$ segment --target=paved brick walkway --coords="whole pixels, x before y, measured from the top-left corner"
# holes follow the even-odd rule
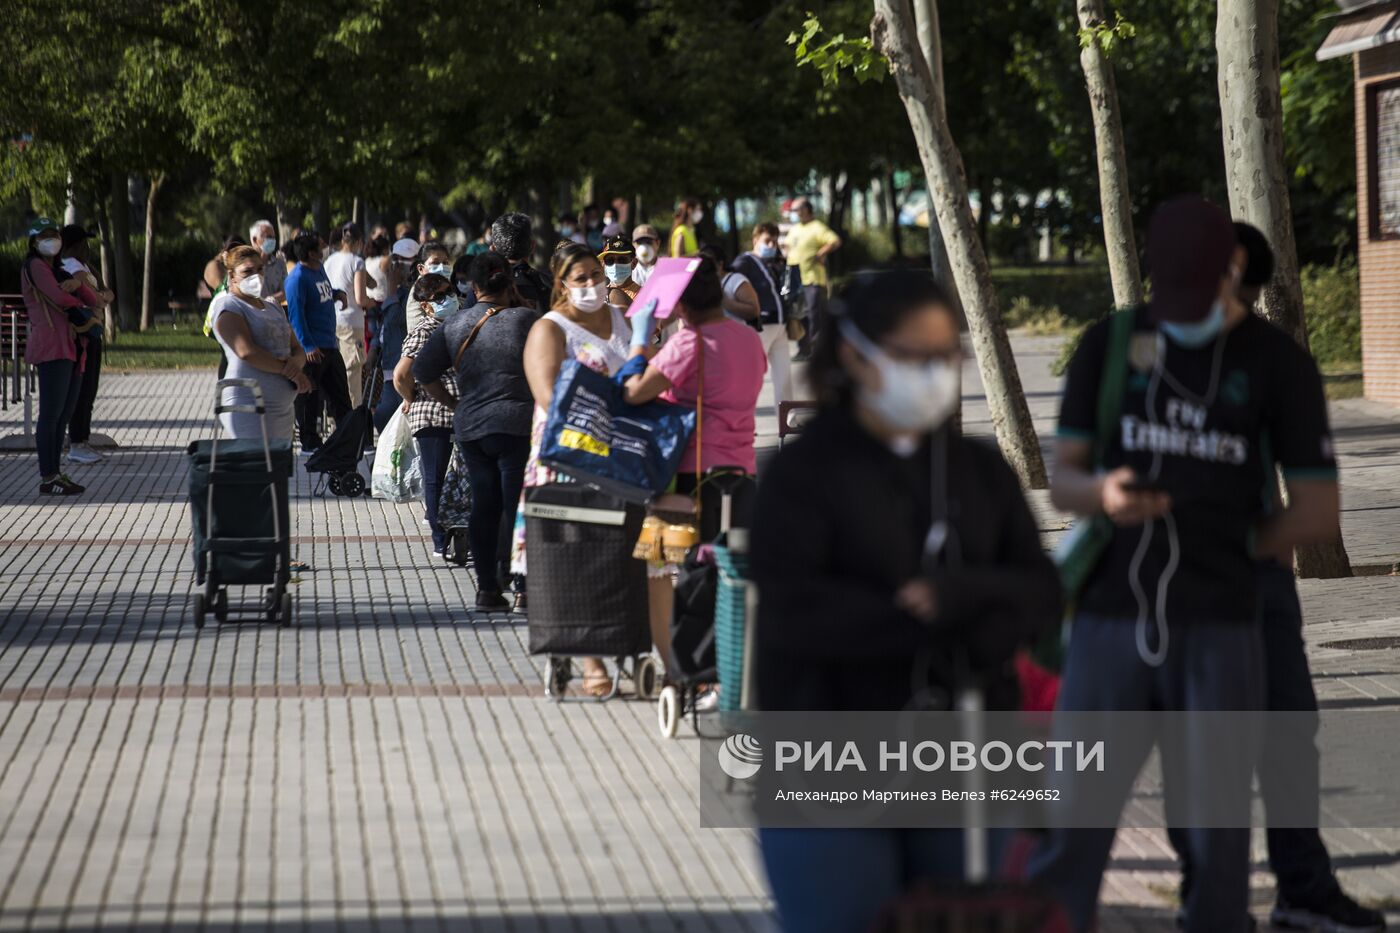
[[[468,575],[430,560],[418,506],[312,497],[304,472],[292,490],[296,553],[315,567],[295,587],[297,627],[213,626],[197,634],[184,609],[191,587],[182,447],[207,433],[212,377],[202,374],[105,375],[97,422],[124,445],[106,464],[72,470],[90,491],[75,502],[36,501],[33,455],[0,459],[0,928],[120,927],[370,929],[462,925],[481,930],[768,930],[769,904],[748,833],[699,830],[694,796],[697,742],[657,738],[651,705],[627,701],[562,708],[539,698],[540,666],[526,653],[520,617],[472,614]],[[1322,649],[1317,642],[1395,633],[1400,609],[1400,576],[1304,584],[1319,692],[1328,704],[1400,704],[1400,652]],[[1400,558],[1400,424],[1393,412],[1349,402],[1336,412],[1347,478],[1347,538],[1354,561],[1380,566]],[[1173,866],[1158,834],[1122,833],[1106,888],[1109,930],[1170,929]],[[1349,886],[1373,901],[1400,893],[1400,834],[1349,830],[1328,835]],[[1045,427],[1056,406],[1047,367],[1055,341],[1017,342],[1033,409]],[[988,429],[975,375],[967,385],[969,431]],[[0,417],[0,434],[18,425],[14,408]],[[1266,903],[1270,879],[1260,866],[1258,900]],[[1047,533],[1063,524],[1041,504]],[[771,416],[763,421],[763,444],[773,443]]]

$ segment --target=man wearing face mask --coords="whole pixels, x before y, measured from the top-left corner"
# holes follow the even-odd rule
[[[750,566],[759,593],[754,674],[758,708],[765,711],[898,710],[929,705],[922,695],[979,686],[989,710],[1017,709],[1019,692],[1009,664],[1017,649],[1058,624],[1061,601],[1057,573],[1040,545],[1038,529],[1015,476],[992,444],[971,440],[946,427],[958,405],[959,324],[940,288],[926,272],[859,273],[833,304],[836,325],[821,336],[811,368],[820,410],[797,440],[779,451],[759,483],[751,537]],[[783,930],[816,933],[871,929],[880,910],[918,882],[962,881],[963,834],[957,829],[763,829],[759,831],[760,849]],[[994,833],[990,863],[996,865],[1001,838]]]
[[[532,218],[528,214],[518,213],[508,213],[497,219],[491,226],[491,249],[505,257],[511,265],[516,289],[522,299],[532,308],[542,311],[547,309],[553,285],[550,277],[529,265],[529,258],[533,250]]]
[[[605,230],[604,244],[598,260],[603,263],[608,289],[608,303],[622,309],[628,308],[641,288],[631,277],[635,260],[635,255],[631,242],[616,224]]]
[[[798,361],[807,359],[824,323],[829,283],[828,257],[843,245],[840,236],[815,216],[813,205],[807,197],[796,200],[791,218],[793,224],[787,234],[787,264],[796,270],[801,282],[804,304],[807,309],[806,332],[799,343]]]
[[[271,221],[265,219],[255,222],[250,228],[249,244],[259,249],[264,261],[263,278],[264,282],[265,298],[278,304],[286,303],[284,290],[287,273],[285,265],[275,259],[277,253],[278,243],[276,228]]]
[[[779,231],[776,223],[764,222],[754,227],[752,234],[752,249],[737,258],[733,265],[734,272],[746,278],[756,293],[759,304],[759,317],[751,323],[759,332],[768,361],[768,367],[774,389],[774,405],[793,399],[790,370],[790,355],[786,327],[786,320],[781,291],[781,277],[783,273],[783,262],[779,247]]]
[[[659,257],[660,234],[652,224],[641,224],[633,230],[631,238],[636,257],[636,261],[631,273],[632,280],[639,286],[644,285],[652,272]]]
[[[1078,595],[1058,706],[1065,710],[1259,710],[1264,702],[1263,651],[1255,601],[1259,560],[1289,566],[1295,546],[1339,535],[1337,474],[1320,375],[1313,360],[1289,336],[1244,308],[1237,295],[1246,259],[1227,214],[1202,198],[1187,195],[1160,206],[1150,224],[1146,249],[1153,293],[1151,304],[1089,328],[1071,363],[1063,396],[1051,494],[1056,507],[1083,516],[1107,515],[1112,536]],[[1161,761],[1168,774],[1194,776],[1167,783],[1167,810],[1181,823],[1196,780],[1209,780],[1214,798],[1239,806],[1242,828],[1182,828],[1178,835],[1197,870],[1182,907],[1186,931],[1247,930],[1249,859],[1248,802],[1257,749],[1249,735],[1228,743],[1203,741],[1200,729],[1161,740]],[[1092,928],[1101,878],[1114,837],[1113,829],[1055,829],[1031,863],[1031,876],[1059,894],[1079,931]],[[1111,433],[1099,438],[1099,393],[1111,353],[1127,364]],[[1265,492],[1273,488],[1275,463],[1282,467],[1289,505],[1269,511]],[[1144,761],[1154,742],[1149,734],[1123,754]],[[1064,787],[1063,806],[1076,807],[1075,785]]]
[[[299,343],[306,351],[305,374],[312,386],[312,391],[296,396],[295,411],[300,443],[304,455],[321,448],[319,425],[323,406],[329,408],[332,417],[337,423],[349,413],[351,406],[345,364],[340,352],[337,335],[336,302],[332,285],[322,269],[323,244],[316,233],[303,233],[292,244],[299,263],[287,277],[285,284],[288,317]]]

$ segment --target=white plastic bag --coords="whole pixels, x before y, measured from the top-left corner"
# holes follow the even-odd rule
[[[380,436],[376,449],[371,482],[372,496],[399,503],[406,502],[420,497],[422,492],[421,459],[406,416],[401,408],[396,410]]]

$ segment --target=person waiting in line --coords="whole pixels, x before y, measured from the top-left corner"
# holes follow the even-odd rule
[[[543,311],[549,309],[553,286],[550,277],[531,266],[529,261],[533,248],[533,223],[530,215],[519,213],[508,213],[497,219],[491,226],[491,250],[506,258],[511,265],[517,291],[521,298],[531,307]]]
[[[460,300],[448,277],[435,273],[426,273],[413,285],[413,293],[424,313],[403,342],[400,359],[392,375],[395,388],[404,401],[400,405],[408,419],[411,432],[417,442],[422,466],[422,490],[426,515],[432,538],[432,556],[446,557],[446,531],[437,521],[439,501],[452,450],[453,407],[457,394],[455,381],[450,373],[442,375],[442,395],[435,395],[419,390],[413,371],[415,359],[430,337],[448,320],[460,311]]]
[[[608,305],[605,273],[596,256],[586,247],[570,242],[555,252],[552,265],[555,279],[549,310],[532,326],[525,348],[524,367],[534,403],[531,431],[531,447],[525,470],[524,487],[543,486],[563,479],[539,462],[539,453],[555,383],[565,359],[577,359],[586,366],[610,376],[614,374],[627,362],[632,328],[621,310]],[[583,664],[582,691],[593,696],[604,696],[611,690],[611,678],[600,658],[585,658]],[[510,570],[519,577],[526,577],[528,544],[525,538],[523,514],[517,514]]]
[[[445,244],[435,240],[427,240],[418,248],[417,261],[409,281],[409,296],[405,306],[407,332],[411,333],[417,326],[426,314],[414,294],[412,287],[420,276],[428,274],[439,275],[450,280],[451,276],[451,255]]]
[[[959,327],[943,292],[927,273],[902,271],[857,274],[834,308],[836,323],[821,338],[810,371],[820,410],[797,441],[780,450],[760,481],[751,531],[750,566],[759,593],[754,676],[759,710],[896,711],[916,706],[922,693],[980,688],[988,709],[1018,709],[1018,686],[1010,663],[1016,650],[1059,624],[1061,595],[1057,571],[1041,547],[1038,529],[1015,475],[992,445],[966,438],[948,426],[958,406]],[[762,857],[783,930],[819,933],[869,929],[882,907],[919,882],[961,881],[963,842],[960,829],[763,829],[758,830]],[[929,550],[935,523],[944,525],[941,549]],[[993,865],[1005,834],[993,833]]]
[[[1257,563],[1258,613],[1263,647],[1266,710],[1314,714],[1309,720],[1313,731],[1271,743],[1255,769],[1267,819],[1277,817],[1269,808],[1288,805],[1277,801],[1318,800],[1320,786],[1319,759],[1315,736],[1317,703],[1302,636],[1302,609],[1290,561],[1262,560]],[[1270,919],[1273,926],[1300,929],[1344,930],[1350,933],[1377,933],[1387,927],[1383,915],[1348,896],[1336,878],[1328,852],[1317,828],[1316,808],[1308,825],[1267,828],[1266,836],[1269,867],[1277,880],[1277,895]],[[1240,304],[1251,311],[1274,272],[1274,256],[1264,233],[1252,225],[1236,221],[1233,228],[1246,256],[1239,289]],[[1180,903],[1187,903],[1196,873],[1186,831],[1173,826],[1167,833],[1182,863]],[[1271,511],[1283,506],[1274,482],[1268,499]],[[1285,727],[1298,720],[1290,716],[1271,720]],[[1276,474],[1271,464],[1265,470],[1271,481]]]
[[[292,439],[296,395],[311,391],[311,384],[305,373],[306,355],[281,307],[264,296],[264,253],[254,246],[240,246],[224,254],[229,289],[214,299],[212,310],[215,336],[229,360],[226,379],[253,379],[260,388],[266,415],[247,412],[224,412],[219,415],[225,433],[232,438],[262,438],[264,417],[268,440]],[[225,389],[221,398],[224,405],[252,405],[252,393],[245,388],[233,387]]]
[[[455,291],[462,303],[462,308],[468,308],[474,305],[477,300],[473,285],[470,271],[474,258],[464,253],[453,263],[450,277]]]
[[[1238,292],[1246,259],[1227,214],[1201,197],[1184,195],[1159,206],[1149,225],[1146,250],[1153,292],[1150,304],[1131,311],[1132,336],[1126,352],[1110,346],[1110,321],[1089,328],[1070,363],[1062,400],[1050,495],[1057,508],[1084,516],[1104,514],[1113,522],[1112,539],[1077,599],[1058,703],[1060,710],[1254,711],[1264,704],[1264,657],[1257,612],[1258,561],[1290,565],[1294,546],[1336,538],[1340,533],[1337,479],[1321,379],[1314,361],[1290,337],[1243,307]],[[1211,798],[1239,808],[1244,825],[1183,829],[1180,835],[1195,871],[1183,906],[1183,928],[1190,933],[1248,930],[1250,838],[1248,806],[1257,750],[1247,735],[1232,743],[1210,742],[1209,730],[1196,728],[1162,737],[1161,759],[1168,773],[1210,774]],[[1061,897],[1077,930],[1092,929],[1101,882],[1115,830],[1055,828],[1029,863],[1029,875]],[[1097,438],[1100,384],[1110,351],[1129,354],[1120,415],[1109,438]],[[1282,467],[1289,506],[1265,510],[1276,462]],[[1177,812],[1201,790],[1167,783],[1167,813]],[[1140,745],[1120,752],[1141,766],[1155,739],[1144,734]],[[1074,813],[1081,785],[1064,785],[1061,804]],[[1130,788],[1119,799],[1096,802],[1121,809]],[[1093,462],[1095,440],[1102,442],[1102,461]]]
[[[661,238],[658,230],[650,224],[640,224],[633,230],[631,238],[636,258],[631,275],[633,281],[638,287],[645,285],[660,257],[660,246]]]
[[[511,607],[504,595],[508,583],[510,538],[523,488],[525,466],[529,453],[534,400],[525,374],[524,359],[528,336],[541,314],[525,306],[516,291],[510,265],[502,255],[487,252],[474,258],[467,273],[478,302],[450,319],[430,336],[413,362],[413,377],[427,395],[445,404],[453,403],[454,438],[467,473],[474,502],[467,531],[479,581],[475,607],[485,611],[502,611]],[[455,374],[456,402],[441,380],[448,374]]]
[[[344,294],[343,304],[338,306],[336,314],[336,334],[341,356],[345,364],[347,381],[352,407],[358,406],[363,398],[363,371],[367,356],[365,342],[366,316],[371,310],[372,299],[369,294],[371,280],[362,257],[364,238],[359,226],[353,223],[347,223],[333,232],[339,237],[337,248],[324,262],[324,271],[334,290]]]
[[[81,392],[83,372],[82,349],[69,318],[92,306],[97,299],[78,278],[68,277],[60,284],[59,278],[62,243],[58,226],[45,216],[33,221],[28,232],[28,249],[21,265],[21,290],[29,322],[25,361],[36,370],[39,392],[39,409],[34,431],[40,476],[40,495],[77,495],[86,489],[60,471],[60,461],[68,424]]]
[[[582,245],[588,245],[586,235],[579,225],[576,215],[569,213],[563,213],[558,218],[558,233],[561,239]]]
[[[264,282],[265,298],[279,305],[285,302],[285,281],[287,273],[286,265],[273,260],[278,251],[278,242],[276,228],[271,221],[264,219],[255,222],[249,229],[249,244],[260,250],[264,260],[262,274]]]
[[[723,292],[715,267],[705,263],[693,274],[676,308],[685,325],[677,330],[650,360],[654,312],[645,307],[632,316],[631,359],[624,369],[624,399],[636,405],[658,398],[700,410],[700,420],[679,463],[674,491],[700,500],[699,529],[702,541],[712,541],[721,531],[722,494],[717,487],[704,485],[720,473],[737,469],[750,476],[757,474],[754,441],[755,408],[766,368],[760,341],[750,327],[728,317],[722,308]],[[661,568],[663,573],[649,573],[652,604],[651,621],[654,640],[664,659],[669,658],[669,613],[657,610],[672,605],[670,568]],[[751,485],[734,487],[731,518],[732,527],[747,527],[752,502]]]
[[[699,243],[697,229],[704,217],[704,211],[700,201],[693,197],[685,197],[678,205],[674,213],[673,222],[669,243],[669,255],[674,258],[682,258],[696,255],[699,251]]]
[[[224,264],[224,258],[229,251],[239,246],[247,245],[242,239],[236,236],[226,238],[218,254],[208,261],[202,274],[202,284],[209,292],[211,304],[213,298],[227,290],[227,276]],[[202,327],[205,336],[214,339],[212,327],[212,318],[207,307]],[[219,379],[224,378],[227,365],[227,358],[221,354],[218,365],[217,373]]]
[[[813,343],[824,326],[829,284],[828,257],[842,246],[841,237],[822,221],[816,218],[812,203],[809,198],[801,197],[794,204],[791,216],[792,224],[787,233],[787,264],[799,274],[806,312],[806,332],[799,343],[798,361],[809,358]]]
[[[67,462],[88,465],[101,462],[105,457],[90,445],[92,416],[99,386],[104,343],[101,328],[92,328],[78,338],[83,342],[83,379],[79,395],[69,423],[69,448],[66,458]],[[110,306],[115,297],[114,293],[103,285],[91,268],[88,241],[93,235],[79,225],[65,225],[60,231],[62,246],[58,274],[81,281],[95,301],[93,311],[100,314]]]
[[[626,310],[641,288],[632,278],[635,256],[630,239],[614,224],[605,240],[599,259],[604,267],[608,288],[608,304]]]
[[[784,265],[779,249],[779,232],[776,223],[764,222],[755,226],[752,232],[751,249],[737,258],[733,264],[734,272],[746,279],[758,306],[758,315],[750,320],[759,333],[768,359],[768,369],[773,388],[775,410],[782,402],[793,400],[789,347],[784,304],[781,290]],[[737,284],[732,291],[726,282],[726,298],[742,301]]]
[[[312,391],[297,396],[295,403],[299,440],[303,453],[309,454],[320,448],[322,441],[319,424],[322,411],[327,408],[337,424],[351,411],[350,395],[346,379],[346,368],[339,349],[334,291],[322,268],[323,244],[317,233],[309,232],[298,236],[293,245],[298,262],[286,280],[287,309],[288,317],[299,344],[305,349],[307,361],[304,370],[312,387]]]
[[[402,345],[407,335],[406,305],[410,299],[410,283],[416,274],[417,242],[406,238],[393,243],[389,260],[384,264],[394,285],[381,307],[380,329],[377,338],[377,350],[378,364],[383,374],[383,385],[379,402],[372,417],[377,431],[381,433],[403,401],[393,384],[393,373],[401,356]]]

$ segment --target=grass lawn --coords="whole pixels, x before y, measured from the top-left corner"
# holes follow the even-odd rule
[[[145,332],[121,332],[114,342],[108,342],[104,347],[103,369],[110,371],[189,369],[215,369],[222,351],[214,340],[203,335],[199,318],[182,319],[173,329],[168,320],[157,324]]]

